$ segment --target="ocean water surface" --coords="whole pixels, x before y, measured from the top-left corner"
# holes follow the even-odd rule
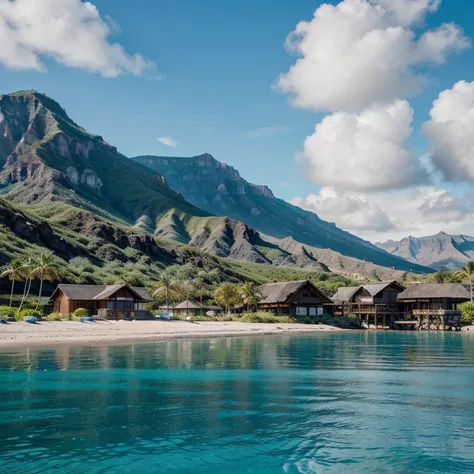
[[[0,355],[0,473],[260,473],[474,473],[474,335],[442,333],[355,332],[349,333],[172,341],[148,344],[3,350]]]

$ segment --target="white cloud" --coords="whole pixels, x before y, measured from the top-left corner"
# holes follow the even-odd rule
[[[406,143],[412,132],[413,111],[407,101],[397,101],[386,105],[375,105],[358,114],[339,112],[325,117],[321,123],[317,125],[314,134],[305,140],[303,162],[309,169],[309,177],[315,182],[341,190],[349,190],[365,192],[374,192],[410,186],[425,181],[428,177],[420,162]]]
[[[381,6],[389,13],[393,15],[398,23],[403,26],[409,26],[422,20],[428,13],[432,13],[436,11],[441,3],[441,0],[375,0],[372,2]]]
[[[294,198],[290,203],[314,212],[323,219],[331,222],[335,222],[341,228],[355,232],[385,232],[393,229],[394,227],[387,214],[374,202],[360,196],[351,196],[339,193],[332,188],[323,188],[318,195],[310,195],[304,198]]]
[[[247,131],[243,136],[244,139],[248,139],[264,137],[288,132],[292,130],[290,127],[282,125],[277,124],[277,125],[268,126],[254,129]]]
[[[426,31],[418,37],[410,27],[413,23],[421,20],[426,13],[437,9],[439,2],[427,0],[345,0],[334,6],[325,3],[317,9],[312,20],[300,22],[287,39],[287,48],[299,56],[296,62],[286,74],[282,74],[277,83],[278,88],[292,96],[296,105],[323,111],[336,111],[341,110],[358,111],[371,105],[375,102],[385,102],[414,94],[427,80],[420,68],[430,63],[443,63],[451,52],[464,50],[471,44],[455,24],[444,24],[439,29]]]
[[[474,176],[474,82],[470,83],[461,80],[451,89],[443,91],[434,103],[430,113],[431,119],[423,125],[424,134],[431,141],[432,155],[432,160],[442,173],[446,179],[454,181],[467,181],[472,182]]]
[[[171,137],[161,137],[157,138],[157,141],[169,147],[175,148],[175,147],[179,146],[179,142],[173,138]]]
[[[391,239],[399,239],[412,235],[418,237],[437,234],[440,230],[452,234],[461,234],[472,235],[474,227],[474,196],[455,197],[449,190],[430,187],[419,187],[409,192],[403,191],[387,192],[368,196],[347,194],[326,188],[321,189],[319,195],[311,195],[304,198],[294,198],[291,202],[295,205],[314,212],[324,219],[335,223],[342,228],[372,241],[385,241]]]
[[[42,58],[51,58],[65,66],[79,68],[108,77],[116,77],[127,73],[139,76],[152,69],[154,64],[139,54],[129,55],[121,44],[110,42],[110,35],[119,31],[119,27],[108,18],[102,18],[98,10],[92,3],[79,0],[0,0],[0,62],[10,69],[46,71]]]

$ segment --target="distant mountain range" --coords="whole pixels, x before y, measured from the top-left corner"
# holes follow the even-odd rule
[[[366,275],[376,273],[379,266],[414,272],[424,272],[428,270],[415,264],[410,264],[385,252],[369,242],[361,239],[321,219],[315,214],[292,205],[285,201],[277,198],[267,186],[251,184],[242,178],[237,170],[217,160],[208,153],[198,156],[190,157],[142,156],[133,158],[134,161],[148,167],[165,178],[171,188],[178,192],[189,202],[213,215],[224,216],[243,222],[259,232],[264,239],[271,238],[272,242],[287,251],[291,248],[296,248],[298,258],[304,253],[334,271],[347,271],[346,267],[356,268],[352,261],[345,261],[344,256],[359,260],[359,270]],[[288,245],[288,239],[300,245]]]
[[[174,262],[173,246],[166,245],[166,251],[159,241],[166,241],[198,249],[215,256],[277,266],[288,266],[323,271],[336,271],[347,275],[378,279],[399,278],[406,270],[419,273],[430,272],[428,268],[406,261],[322,220],[316,215],[276,198],[268,187],[253,185],[242,179],[237,171],[207,155],[190,158],[142,157],[130,159],[120,154],[115,147],[76,124],[56,101],[33,90],[0,96],[0,198],[0,221],[13,235],[33,237],[27,223],[35,220],[37,229],[51,227],[59,237],[54,240],[54,250],[65,259],[84,255],[109,261],[124,258],[121,252],[128,247],[137,248],[158,263]],[[9,203],[29,206],[19,228],[16,223],[14,209]],[[95,239],[101,239],[102,247],[89,251]],[[48,237],[36,243],[48,246]],[[67,242],[69,233],[74,241]]]
[[[474,260],[474,237],[463,235],[451,235],[441,232],[436,235],[418,238],[410,236],[399,241],[390,240],[384,243],[376,243],[378,247],[396,256],[411,262],[437,269],[445,268],[451,270],[462,268],[468,262]]]

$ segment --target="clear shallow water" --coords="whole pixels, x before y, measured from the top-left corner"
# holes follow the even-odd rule
[[[169,341],[156,344],[23,350],[0,353],[0,473],[20,473],[228,473],[474,473],[474,335],[411,333],[346,333],[256,338],[226,338],[210,340]]]

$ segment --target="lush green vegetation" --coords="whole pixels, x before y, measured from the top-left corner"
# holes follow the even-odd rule
[[[461,323],[464,325],[470,325],[474,324],[474,302],[467,302],[460,305],[460,308],[462,316]]]

